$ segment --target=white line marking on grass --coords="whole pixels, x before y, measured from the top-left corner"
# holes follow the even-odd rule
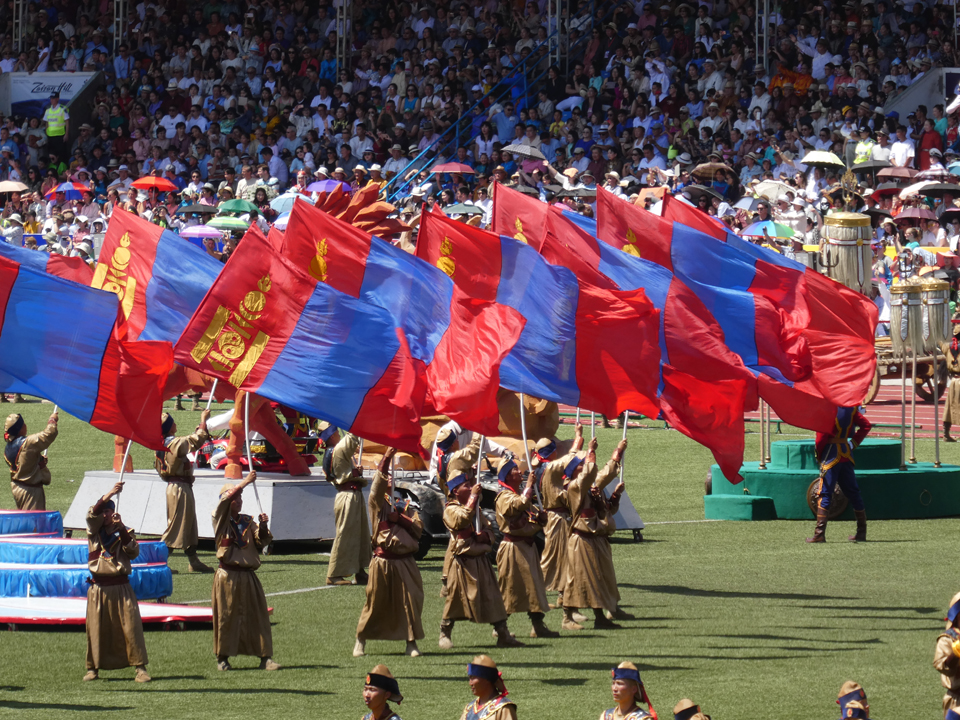
[[[265,593],[266,597],[282,596],[306,593],[316,591],[334,588],[339,586],[329,585],[314,587],[304,588],[285,591],[281,591],[270,593]],[[203,599],[201,600],[184,601],[182,602],[173,604],[194,605],[205,603],[209,603],[210,599]]]
[[[709,523],[722,522],[722,519],[701,519],[699,520],[691,520],[669,521],[660,521],[644,522],[645,526],[671,524],[692,524]]]

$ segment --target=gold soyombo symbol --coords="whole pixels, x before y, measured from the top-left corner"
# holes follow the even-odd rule
[[[453,278],[456,268],[455,262],[451,255],[453,248],[453,244],[449,237],[445,237],[441,243],[439,248],[440,256],[435,265],[450,277]]]
[[[621,249],[626,253],[637,257],[641,257],[641,253],[638,247],[639,240],[633,230],[628,228],[626,235],[626,242]]]
[[[96,268],[94,277],[91,283],[91,287],[115,293],[119,298],[125,318],[129,318],[135,298],[137,284],[135,278],[130,276],[127,272],[131,258],[131,252],[129,248],[131,243],[129,233],[124,233],[119,240],[119,245],[109,258],[101,259]]]
[[[267,294],[273,285],[269,277],[265,275],[257,282],[257,288],[246,293],[238,307],[232,310],[222,305],[216,311],[207,329],[191,351],[191,357],[199,364],[207,360],[212,368],[222,373],[231,372],[228,382],[238,388],[258,361],[270,337],[253,326],[261,317],[266,306]]]
[[[527,239],[523,232],[523,225],[521,221],[518,216],[515,221],[515,228],[517,231],[513,238],[519,240],[525,244],[529,244]]]
[[[309,267],[309,274],[320,282],[326,282],[327,278],[327,265],[326,256],[328,252],[327,240],[325,238],[316,243],[316,254],[311,260]]]

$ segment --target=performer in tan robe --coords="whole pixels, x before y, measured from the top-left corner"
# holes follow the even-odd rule
[[[940,674],[941,683],[946,691],[943,699],[942,708],[944,715],[951,710],[960,712],[960,593],[956,593],[951,600],[946,617],[946,629],[939,635],[936,646],[933,666]]]
[[[396,451],[391,447],[383,456],[372,484],[368,501],[371,525],[374,529],[374,556],[370,564],[365,604],[358,623],[356,643],[353,654],[355,658],[364,655],[366,639],[406,641],[405,655],[416,657],[420,655],[416,642],[425,636],[421,619],[424,597],[422,578],[414,556],[419,547],[419,540],[424,530],[418,512],[398,506],[393,496],[392,477],[388,474],[391,461]]]
[[[548,638],[559,637],[559,633],[548,629],[544,622],[544,615],[549,609],[537,548],[534,539],[546,523],[546,513],[534,505],[531,500],[537,478],[535,472],[530,472],[524,490],[520,493],[521,475],[515,460],[504,458],[499,461],[497,469],[501,490],[496,497],[496,520],[503,537],[497,552],[497,570],[500,590],[508,616],[520,612],[527,612],[532,624],[531,637]]]
[[[33,511],[46,509],[44,486],[51,483],[51,474],[47,466],[47,458],[42,454],[56,439],[58,432],[58,415],[55,411],[49,418],[46,428],[39,433],[28,435],[25,421],[20,414],[15,413],[7,416],[4,427],[4,437],[6,441],[4,456],[10,471],[12,493],[18,510]]]
[[[176,438],[177,426],[171,414],[163,413],[161,420],[166,452],[156,451],[155,468],[160,476],[166,483],[166,500],[168,524],[162,536],[163,541],[171,552],[175,549],[183,549],[188,559],[190,572],[213,573],[214,569],[201,562],[197,556],[198,526],[193,488],[194,478],[193,467],[187,455],[197,450],[211,438],[206,427],[211,412],[204,410],[201,414],[200,424],[195,434]]]
[[[474,436],[468,447],[460,449],[454,433],[450,429],[440,431],[437,446],[444,445],[446,450],[441,449],[437,464],[438,470],[437,481],[445,497],[449,497],[449,491],[447,485],[447,476],[457,476],[462,474],[475,481],[480,448],[480,437]],[[451,534],[445,554],[441,578],[441,597],[446,597],[446,583],[451,564],[453,560],[456,538]],[[453,438],[452,444],[449,438]]]
[[[563,629],[578,630],[583,628],[572,617],[574,609],[590,607],[595,611],[594,628],[599,629],[612,629],[621,627],[606,618],[603,612],[618,613],[619,594],[608,536],[616,530],[613,515],[618,508],[624,485],[619,484],[608,501],[602,491],[617,474],[626,440],[621,441],[606,466],[598,472],[596,464],[597,439],[592,438],[586,459],[576,467],[567,469],[571,477],[568,489],[568,498],[573,520],[572,532],[568,542],[565,586],[564,591],[564,614]]]
[[[514,647],[523,645],[509,633],[505,608],[488,554],[492,548],[494,538],[491,524],[477,511],[482,487],[473,482],[466,472],[448,473],[448,485],[450,496],[443,514],[443,520],[454,542],[445,591],[446,601],[442,616],[439,643],[441,649],[452,649],[452,631],[457,620],[466,619],[478,623],[489,623],[494,626],[498,647]]]
[[[139,546],[132,529],[123,525],[112,498],[121,492],[124,484],[119,482],[87,512],[88,566],[91,576],[87,598],[86,627],[87,646],[85,682],[99,679],[99,671],[125,668],[131,666],[136,667],[135,682],[145,683],[152,680],[145,670],[148,660],[138,602],[129,582],[131,562],[139,556]]]
[[[334,504],[336,524],[336,533],[329,560],[326,583],[330,585],[350,585],[349,576],[355,576],[357,584],[366,585],[368,581],[367,569],[372,556],[370,540],[371,534],[364,506],[362,489],[366,484],[361,469],[355,466],[353,459],[359,448],[359,440],[349,432],[341,434],[337,428],[324,421],[319,424],[320,438],[326,447],[322,464],[327,480],[336,486],[337,492]]]
[[[260,553],[273,539],[267,525],[268,516],[261,513],[256,524],[251,516],[241,514],[243,489],[255,481],[256,473],[251,471],[239,485],[227,484],[221,488],[218,505],[213,515],[213,520],[219,565],[214,578],[212,597],[214,647],[219,670],[226,671],[231,669],[228,657],[238,655],[252,655],[261,659],[260,670],[277,670],[280,666],[273,661],[272,633],[265,594],[255,571],[260,567]]]
[[[941,351],[945,357],[947,374],[949,378],[943,423],[943,437],[948,442],[956,441],[949,433],[954,420],[960,420],[960,336],[960,319],[955,319],[953,324],[954,336],[952,340],[941,344]]]
[[[544,509],[547,513],[547,522],[544,533],[545,541],[540,563],[547,589],[559,593],[555,607],[563,607],[562,594],[565,581],[564,565],[566,556],[566,549],[572,524],[567,497],[567,487],[569,480],[565,472],[568,465],[582,448],[583,440],[583,426],[577,423],[574,442],[569,453],[558,458],[558,445],[555,438],[543,439],[537,443],[532,460],[534,471],[538,474]]]

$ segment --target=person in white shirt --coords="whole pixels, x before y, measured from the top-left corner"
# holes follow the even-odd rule
[[[707,116],[700,121],[699,129],[708,128],[715,134],[724,121],[722,117],[719,114],[719,107],[717,103],[711,102],[707,107]]]
[[[709,90],[713,89],[718,96],[722,93],[724,84],[724,78],[722,74],[716,70],[716,65],[713,59],[708,57],[704,62],[704,75],[698,81],[698,88],[702,97],[706,97]]]
[[[184,116],[178,112],[175,105],[171,105],[168,109],[167,115],[163,116],[159,122],[159,125],[165,128],[168,137],[173,137],[176,131],[176,127],[178,123],[185,122]]]
[[[766,84],[759,80],[755,83],[754,90],[754,95],[748,108],[748,113],[750,118],[755,118],[754,109],[760,109],[762,116],[765,116],[769,108],[771,100],[770,96],[766,91]]]
[[[892,145],[890,149],[890,161],[893,166],[900,167],[908,167],[912,165],[915,155],[915,142],[907,137],[907,128],[901,124],[897,128],[897,139]]]

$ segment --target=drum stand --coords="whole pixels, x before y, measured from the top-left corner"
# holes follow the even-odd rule
[[[941,468],[939,445],[940,429],[939,412],[939,403],[938,362],[937,364],[939,349],[935,348],[932,354],[933,358],[933,385],[932,390],[934,401],[934,423],[935,445],[935,460],[934,467]]]
[[[900,435],[901,445],[901,458],[899,470],[906,471],[907,469],[905,462],[905,441],[906,403],[906,357],[907,351],[905,345],[902,349],[902,370],[901,374],[902,378],[901,409],[901,431]]]
[[[766,469],[765,456],[766,445],[765,440],[764,404],[765,406],[763,399],[760,402],[760,456],[759,469]]]
[[[916,464],[917,460],[915,454],[916,426],[916,394],[917,357],[916,348],[910,348],[913,360],[912,365],[912,381],[911,406],[911,446],[909,463]]]

